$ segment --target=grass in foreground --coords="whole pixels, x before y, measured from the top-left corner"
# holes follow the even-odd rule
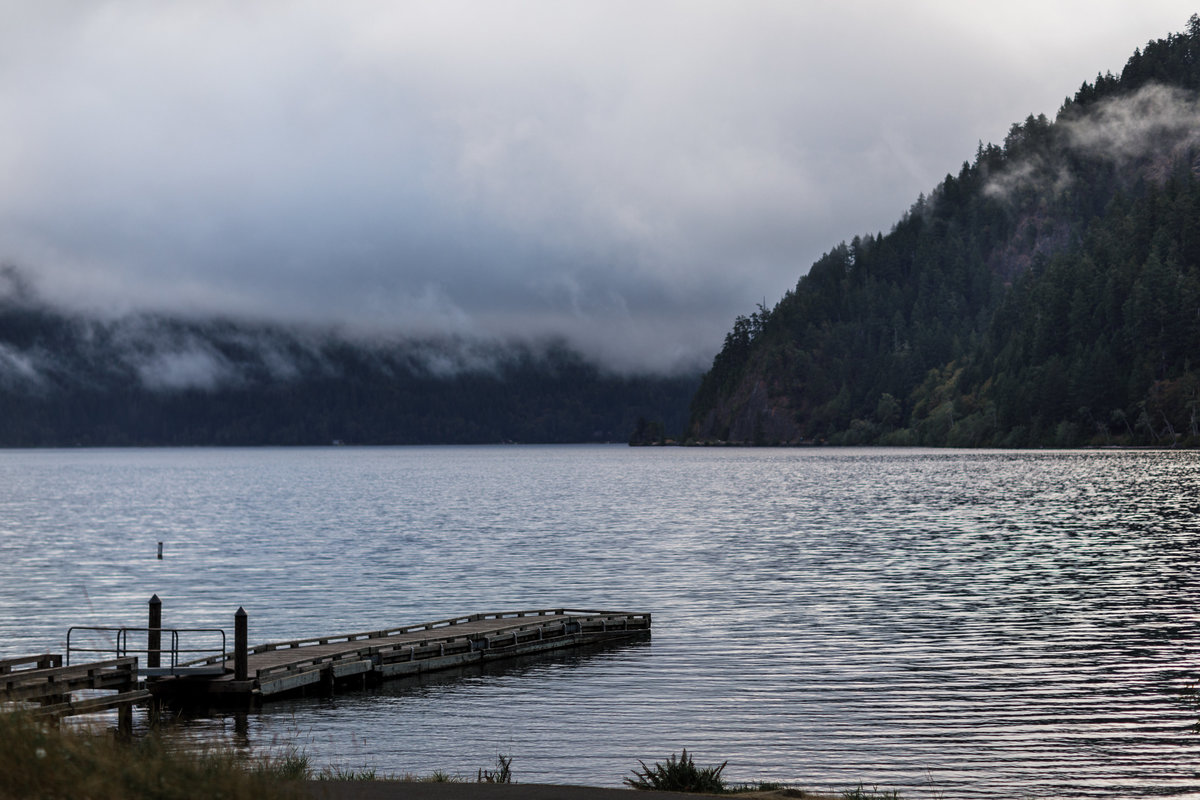
[[[127,798],[157,798],[173,800],[200,797],[220,797],[232,800],[279,800],[302,797],[293,781],[307,777],[309,770],[307,758],[297,753],[251,760],[230,751],[215,750],[198,753],[181,752],[167,748],[158,737],[151,736],[132,742],[117,741],[113,736],[32,719],[24,714],[0,713],[0,799],[88,797],[92,800],[115,800]]]
[[[456,782],[463,780],[440,770],[425,778],[410,775],[382,777],[373,769],[355,770],[332,766],[314,772],[307,756],[295,750],[253,759],[227,749],[212,749],[199,752],[170,747],[154,734],[132,741],[120,741],[111,732],[58,724],[17,713],[0,713],[0,800],[32,800],[85,797],[91,800],[189,800],[200,797],[217,797],[229,800],[295,800],[309,797],[300,782],[314,779],[358,781],[394,780]],[[511,783],[511,757],[501,756],[496,770],[479,770],[479,782]]]
[[[85,797],[94,800],[187,800],[198,797],[218,797],[230,800],[302,800],[308,796],[301,782],[312,779],[365,781],[386,780],[458,782],[464,779],[440,771],[422,779],[411,775],[380,777],[373,769],[356,770],[328,767],[314,774],[308,758],[298,750],[253,759],[224,748],[197,752],[170,748],[155,734],[135,741],[119,741],[111,734],[35,720],[24,714],[0,713],[0,800],[48,799]],[[691,792],[728,793],[771,791],[785,788],[782,784],[758,783],[727,785],[721,775],[726,765],[697,767],[685,749],[680,757],[671,756],[665,763],[645,764],[624,782],[632,788]],[[496,770],[478,770],[477,782],[511,783],[511,757],[499,756]],[[842,800],[898,800],[899,793],[860,788],[840,794]]]
[[[898,790],[882,791],[875,788],[865,790],[861,784],[857,789],[844,792],[841,795],[842,800],[900,800],[900,796]]]

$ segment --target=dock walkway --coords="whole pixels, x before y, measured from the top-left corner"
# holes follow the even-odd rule
[[[399,628],[269,643],[215,656],[184,665],[201,668],[223,666],[222,675],[178,675],[149,680],[147,686],[156,698],[169,702],[198,702],[215,705],[256,706],[264,701],[311,690],[330,694],[340,687],[362,688],[389,679],[495,660],[613,640],[647,637],[651,629],[650,613],[607,611],[584,611],[559,608],[469,615]]]

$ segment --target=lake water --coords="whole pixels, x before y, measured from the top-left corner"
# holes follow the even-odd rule
[[[228,628],[239,605],[250,614],[251,642],[388,627],[474,612],[561,606],[651,611],[653,640],[348,695],[267,705],[262,713],[197,720],[176,727],[176,734],[262,750],[296,744],[319,766],[469,775],[507,753],[517,781],[619,785],[635,766],[687,748],[701,765],[729,760],[725,777],[839,789],[865,784],[915,797],[1081,797],[1200,796],[1200,707],[1189,692],[1200,672],[1200,454],[1173,452],[1031,452],[497,446],[452,448],[0,451],[0,656],[60,650],[69,625],[144,625],[150,594],[163,598],[164,625]]]

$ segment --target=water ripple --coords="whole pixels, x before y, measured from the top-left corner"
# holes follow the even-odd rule
[[[1135,797],[1200,793],[1194,685],[1200,646],[1200,524],[1200,458],[1193,453],[634,449],[617,446],[290,450],[0,451],[0,635],[6,655],[58,648],[70,624],[143,624],[148,595],[161,595],[168,625],[227,627],[234,608],[246,606],[256,640],[375,628],[480,610],[564,605],[645,609],[656,615],[653,642],[387,686],[376,692],[286,703],[245,719],[221,717],[188,723],[179,736],[222,739],[253,749],[298,742],[316,762],[393,772],[474,774],[502,752],[513,756],[518,780],[618,785],[638,759],[657,760],[685,746],[702,762],[730,761],[726,776],[838,789],[862,784],[899,789],[905,797]]]

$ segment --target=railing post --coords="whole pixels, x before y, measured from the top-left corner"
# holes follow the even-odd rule
[[[244,608],[240,607],[235,614],[234,657],[234,679],[240,681],[248,680],[248,626],[247,615]]]
[[[147,668],[160,668],[161,637],[162,615],[162,602],[155,593],[149,600],[149,616],[147,640]]]

